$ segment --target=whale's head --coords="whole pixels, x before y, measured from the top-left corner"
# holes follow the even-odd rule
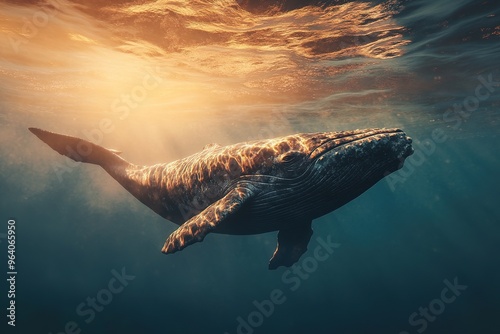
[[[355,197],[370,187],[385,176],[401,168],[405,159],[413,153],[412,140],[401,129],[365,129],[351,131],[299,134],[278,139],[271,145],[274,152],[273,165],[266,174],[274,177],[278,180],[289,180],[294,184],[302,184],[311,189],[321,190],[333,195],[338,191],[349,192]]]
[[[303,152],[308,154],[308,162],[313,165],[320,171],[339,172],[344,171],[344,174],[350,174],[364,179],[371,175],[384,176],[401,168],[405,159],[413,153],[412,140],[406,133],[399,129],[365,129],[350,131],[327,133],[322,136],[312,137],[310,146]]]

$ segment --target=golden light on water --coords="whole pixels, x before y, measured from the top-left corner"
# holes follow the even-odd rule
[[[1,4],[0,18],[2,35],[0,52],[2,80],[0,84],[3,110],[11,119],[19,112],[30,114],[40,128],[53,124],[76,131],[95,127],[102,118],[112,119],[118,130],[112,134],[116,142],[130,142],[132,136],[145,136],[143,128],[148,128],[148,139],[159,144],[167,133],[182,135],[193,128],[206,130],[197,132],[206,135],[217,132],[208,125],[219,117],[232,119],[253,110],[254,114],[277,109],[287,112],[299,104],[303,109],[311,101],[332,101],[339,98],[346,103],[353,91],[360,92],[351,98],[358,103],[373,96],[363,91],[384,91],[385,82],[365,82],[351,73],[402,54],[404,45],[408,43],[401,34],[403,28],[394,22],[391,11],[380,5],[356,2],[322,8],[309,6],[289,11],[275,11],[267,13],[251,13],[232,1],[163,1],[136,3],[132,5],[108,4],[99,8],[58,0],[23,6]],[[288,131],[285,127],[275,135],[283,135]],[[190,145],[188,141],[176,145]]]
[[[71,39],[77,41],[85,42],[87,43],[96,44],[96,42],[92,39],[83,35],[77,34],[69,34],[70,38]]]
[[[100,11],[97,18],[81,12],[79,8],[68,2],[58,2],[58,9],[49,12],[46,6],[19,7],[12,5],[2,5],[2,29],[9,37],[24,39],[19,45],[19,52],[11,53],[12,45],[2,45],[3,57],[11,61],[20,62],[25,66],[36,65],[41,59],[57,64],[62,61],[68,70],[80,72],[77,78],[68,72],[67,81],[77,81],[94,86],[99,83],[106,92],[110,87],[122,87],[135,80],[133,73],[143,63],[153,66],[161,66],[165,73],[172,73],[169,79],[169,90],[175,91],[176,87],[189,94],[185,89],[204,90],[208,87],[216,91],[227,91],[229,86],[235,88],[247,87],[258,88],[258,81],[265,83],[266,90],[273,85],[273,72],[277,87],[284,87],[283,93],[287,94],[286,87],[301,87],[301,80],[308,86],[310,77],[304,76],[311,64],[307,60],[335,60],[345,57],[355,57],[360,56],[383,59],[400,55],[402,46],[407,43],[400,35],[401,28],[394,23],[389,12],[385,11],[382,5],[373,6],[367,3],[352,3],[324,8],[316,7],[306,7],[288,12],[265,15],[255,15],[240,8],[231,1],[210,2],[198,1],[179,3],[175,1],[161,1],[128,6],[111,6]],[[91,68],[99,71],[105,80],[95,83]],[[189,78],[189,86],[182,80],[176,81],[176,77]],[[44,57],[29,57],[37,53]]]

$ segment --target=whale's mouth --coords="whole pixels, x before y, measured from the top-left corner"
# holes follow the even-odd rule
[[[412,139],[406,135],[406,133],[400,129],[396,128],[387,129],[383,128],[381,129],[374,129],[358,130],[347,132],[332,133],[331,138],[328,138],[312,151],[310,155],[310,159],[315,159],[332,150],[352,144],[360,144],[364,142],[368,143],[369,142],[376,143],[382,140],[387,140],[394,141],[397,147],[398,154],[397,158],[402,160],[413,153],[413,149],[411,145]]]

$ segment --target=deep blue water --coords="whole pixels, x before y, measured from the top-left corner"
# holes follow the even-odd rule
[[[0,237],[4,275],[7,271],[7,220],[16,220],[16,328],[6,325],[7,286],[2,279],[2,333],[340,333],[496,333],[500,331],[500,232],[498,123],[500,119],[500,7],[493,1],[423,1],[323,2],[323,7],[308,7],[289,0],[282,8],[269,9],[264,2],[196,1],[186,4],[169,1],[141,7],[119,0],[110,8],[94,2],[86,8],[59,1],[55,11],[39,2],[2,2],[0,69],[0,177],[2,225]],[[209,235],[204,241],[167,257],[159,251],[167,236],[177,228],[138,202],[97,166],[69,164],[26,130],[29,125],[90,138],[122,151],[128,161],[145,164],[173,161],[198,151],[209,143],[227,144],[300,132],[341,130],[368,127],[402,127],[414,140],[415,154],[396,172],[347,205],[315,221],[309,250],[299,261],[303,271],[267,270],[267,264],[275,247],[276,233],[248,236]],[[124,103],[123,94],[132,95],[152,70],[159,85],[147,90],[145,97]],[[326,258],[317,259],[314,250],[329,240],[336,245]],[[96,135],[103,118],[111,121],[114,130]],[[30,31],[25,22],[32,22],[37,31]]]

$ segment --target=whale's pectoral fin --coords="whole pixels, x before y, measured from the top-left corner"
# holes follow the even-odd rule
[[[278,234],[278,245],[269,264],[269,269],[275,269],[281,266],[289,267],[299,260],[302,254],[306,252],[308,244],[313,232],[311,228],[311,222],[300,224],[289,228],[280,230]]]
[[[179,251],[192,244],[197,242],[201,242],[205,237],[209,233],[225,222],[241,208],[247,200],[251,197],[253,193],[250,189],[243,187],[236,187],[220,200],[212,204],[199,214],[191,218],[182,225],[168,237],[162,249],[162,253],[169,254]]]

